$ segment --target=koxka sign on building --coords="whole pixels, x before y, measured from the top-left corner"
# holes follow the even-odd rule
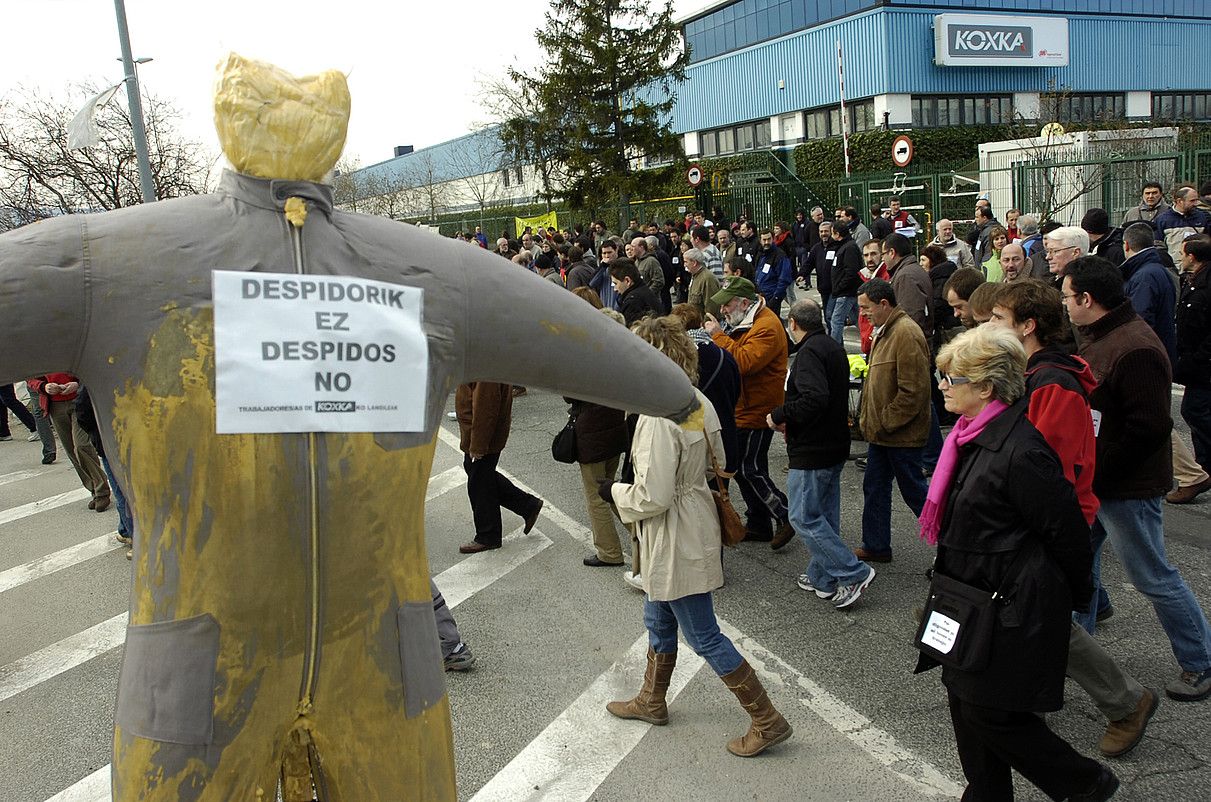
[[[1013,17],[973,14],[944,14],[935,16],[935,63],[944,66],[1066,66],[1068,62],[1068,38],[1067,19],[1048,17]]]

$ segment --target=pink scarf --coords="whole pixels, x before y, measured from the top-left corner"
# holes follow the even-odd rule
[[[930,483],[926,501],[919,519],[920,527],[920,538],[931,545],[936,545],[949,493],[958,463],[959,447],[975,439],[988,424],[1009,407],[999,400],[992,400],[975,418],[961,417],[946,439]]]

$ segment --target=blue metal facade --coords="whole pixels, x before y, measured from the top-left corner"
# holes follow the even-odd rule
[[[897,0],[898,9],[885,6],[688,66],[686,83],[679,90],[673,123],[676,132],[700,130],[838,103],[836,41],[840,39],[844,52],[847,101],[880,94],[981,95],[1047,91],[1052,88],[1066,88],[1073,92],[1099,92],[1204,90],[1211,84],[1201,69],[1188,61],[1211,34],[1211,21],[1204,19],[1167,19],[1151,17],[1074,15],[1069,17],[1069,67],[940,67],[934,65],[933,17],[945,8],[909,9],[904,5],[924,5],[926,0]],[[1144,5],[1133,0],[996,0],[997,9],[1068,5],[1134,7]],[[1190,11],[1197,0],[1154,0],[1151,5]],[[967,10],[984,0],[964,0]]]
[[[983,11],[1005,13],[1021,12],[1084,15],[1139,15],[1151,17],[1202,18],[1210,12],[1207,0],[737,0],[730,3],[687,18],[684,24],[685,38],[691,49],[691,59],[696,62],[871,9],[903,7],[927,8],[940,12],[956,12]]]

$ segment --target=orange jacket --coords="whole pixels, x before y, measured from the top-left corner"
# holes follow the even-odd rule
[[[777,315],[764,306],[756,314],[752,326],[734,339],[720,330],[711,335],[715,343],[729,352],[736,360],[741,376],[742,386],[735,413],[737,428],[762,429],[767,428],[766,415],[784,402],[788,362],[787,334]]]

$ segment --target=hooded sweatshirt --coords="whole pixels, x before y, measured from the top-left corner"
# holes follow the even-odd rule
[[[1091,525],[1100,506],[1093,489],[1096,455],[1096,442],[1088,397],[1097,384],[1089,365],[1079,357],[1069,355],[1058,347],[1049,347],[1033,353],[1028,360],[1026,375],[1029,398],[1027,418],[1044,437],[1060,460],[1065,477],[1073,486],[1087,522]]]

